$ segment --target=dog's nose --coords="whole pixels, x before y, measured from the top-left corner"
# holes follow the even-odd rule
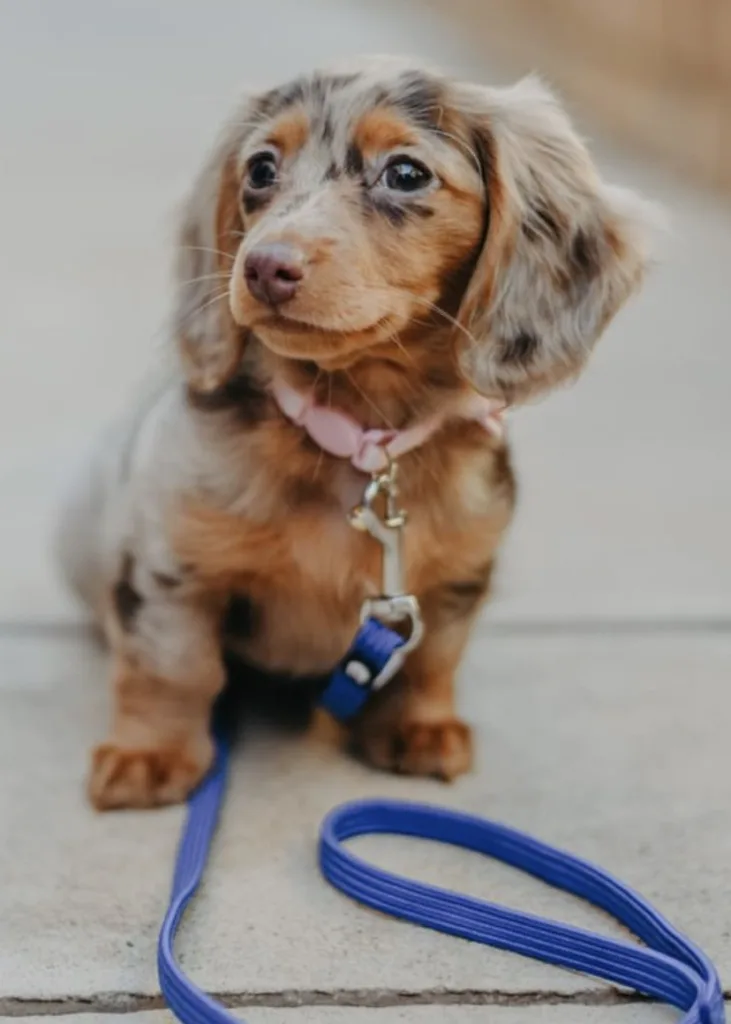
[[[245,259],[244,268],[244,276],[250,292],[258,300],[273,307],[292,299],[297,290],[304,273],[304,254],[289,243],[276,242],[255,246]]]

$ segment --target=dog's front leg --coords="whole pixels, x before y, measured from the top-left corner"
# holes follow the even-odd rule
[[[472,763],[472,742],[470,729],[457,715],[455,704],[455,677],[472,623],[471,617],[445,623],[427,622],[427,631],[421,646],[408,659],[401,673],[373,698],[354,726],[355,749],[369,762],[380,768],[408,774],[431,776],[450,780],[468,771]]]
[[[144,598],[130,587],[126,604],[118,599],[108,631],[112,649],[112,720],[109,738],[93,751],[89,787],[90,800],[99,809],[151,807],[183,801],[208,770],[214,752],[210,729],[211,707],[225,680],[220,650],[219,617],[214,608],[202,606],[199,599],[176,597],[172,594],[155,594]]]

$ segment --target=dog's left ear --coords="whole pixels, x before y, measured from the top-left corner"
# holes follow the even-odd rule
[[[237,160],[245,134],[246,122],[243,116],[226,129],[198,177],[185,206],[179,239],[176,268],[176,291],[174,317],[178,346],[189,385],[195,391],[206,393],[216,390],[236,372],[243,354],[245,331],[235,323],[229,307],[228,286],[236,252],[243,236],[243,225],[240,212]],[[242,115],[250,113],[248,104],[242,108]]]
[[[458,319],[475,343],[460,342],[459,362],[463,374],[481,393],[517,403],[578,374],[607,323],[640,282],[649,262],[648,236],[658,213],[632,193],[602,184],[585,147],[553,96],[536,80],[530,77],[507,90],[458,85],[457,105],[470,124],[482,166],[487,205],[487,227],[483,246],[462,301]]]

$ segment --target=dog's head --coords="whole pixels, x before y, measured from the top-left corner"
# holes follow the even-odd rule
[[[366,61],[356,69],[319,73],[249,99],[230,125],[196,185],[187,209],[180,252],[178,331],[192,387],[212,391],[237,370],[250,331],[276,354],[334,370],[418,337],[428,346],[431,331],[451,332],[450,360],[479,392],[514,403],[578,373],[607,322],[639,282],[646,265],[647,210],[636,196],[602,184],[584,147],[553,97],[532,78],[506,90],[458,83],[392,59]]]

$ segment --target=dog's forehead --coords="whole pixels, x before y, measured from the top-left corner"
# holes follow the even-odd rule
[[[378,63],[355,69],[322,71],[298,78],[268,92],[260,97],[257,107],[259,118],[271,120],[296,109],[303,110],[314,131],[319,130],[325,139],[346,132],[357,119],[370,110],[387,106],[393,107],[410,123],[421,128],[436,127],[441,114],[445,84],[441,77],[425,69],[397,62],[384,65]]]

